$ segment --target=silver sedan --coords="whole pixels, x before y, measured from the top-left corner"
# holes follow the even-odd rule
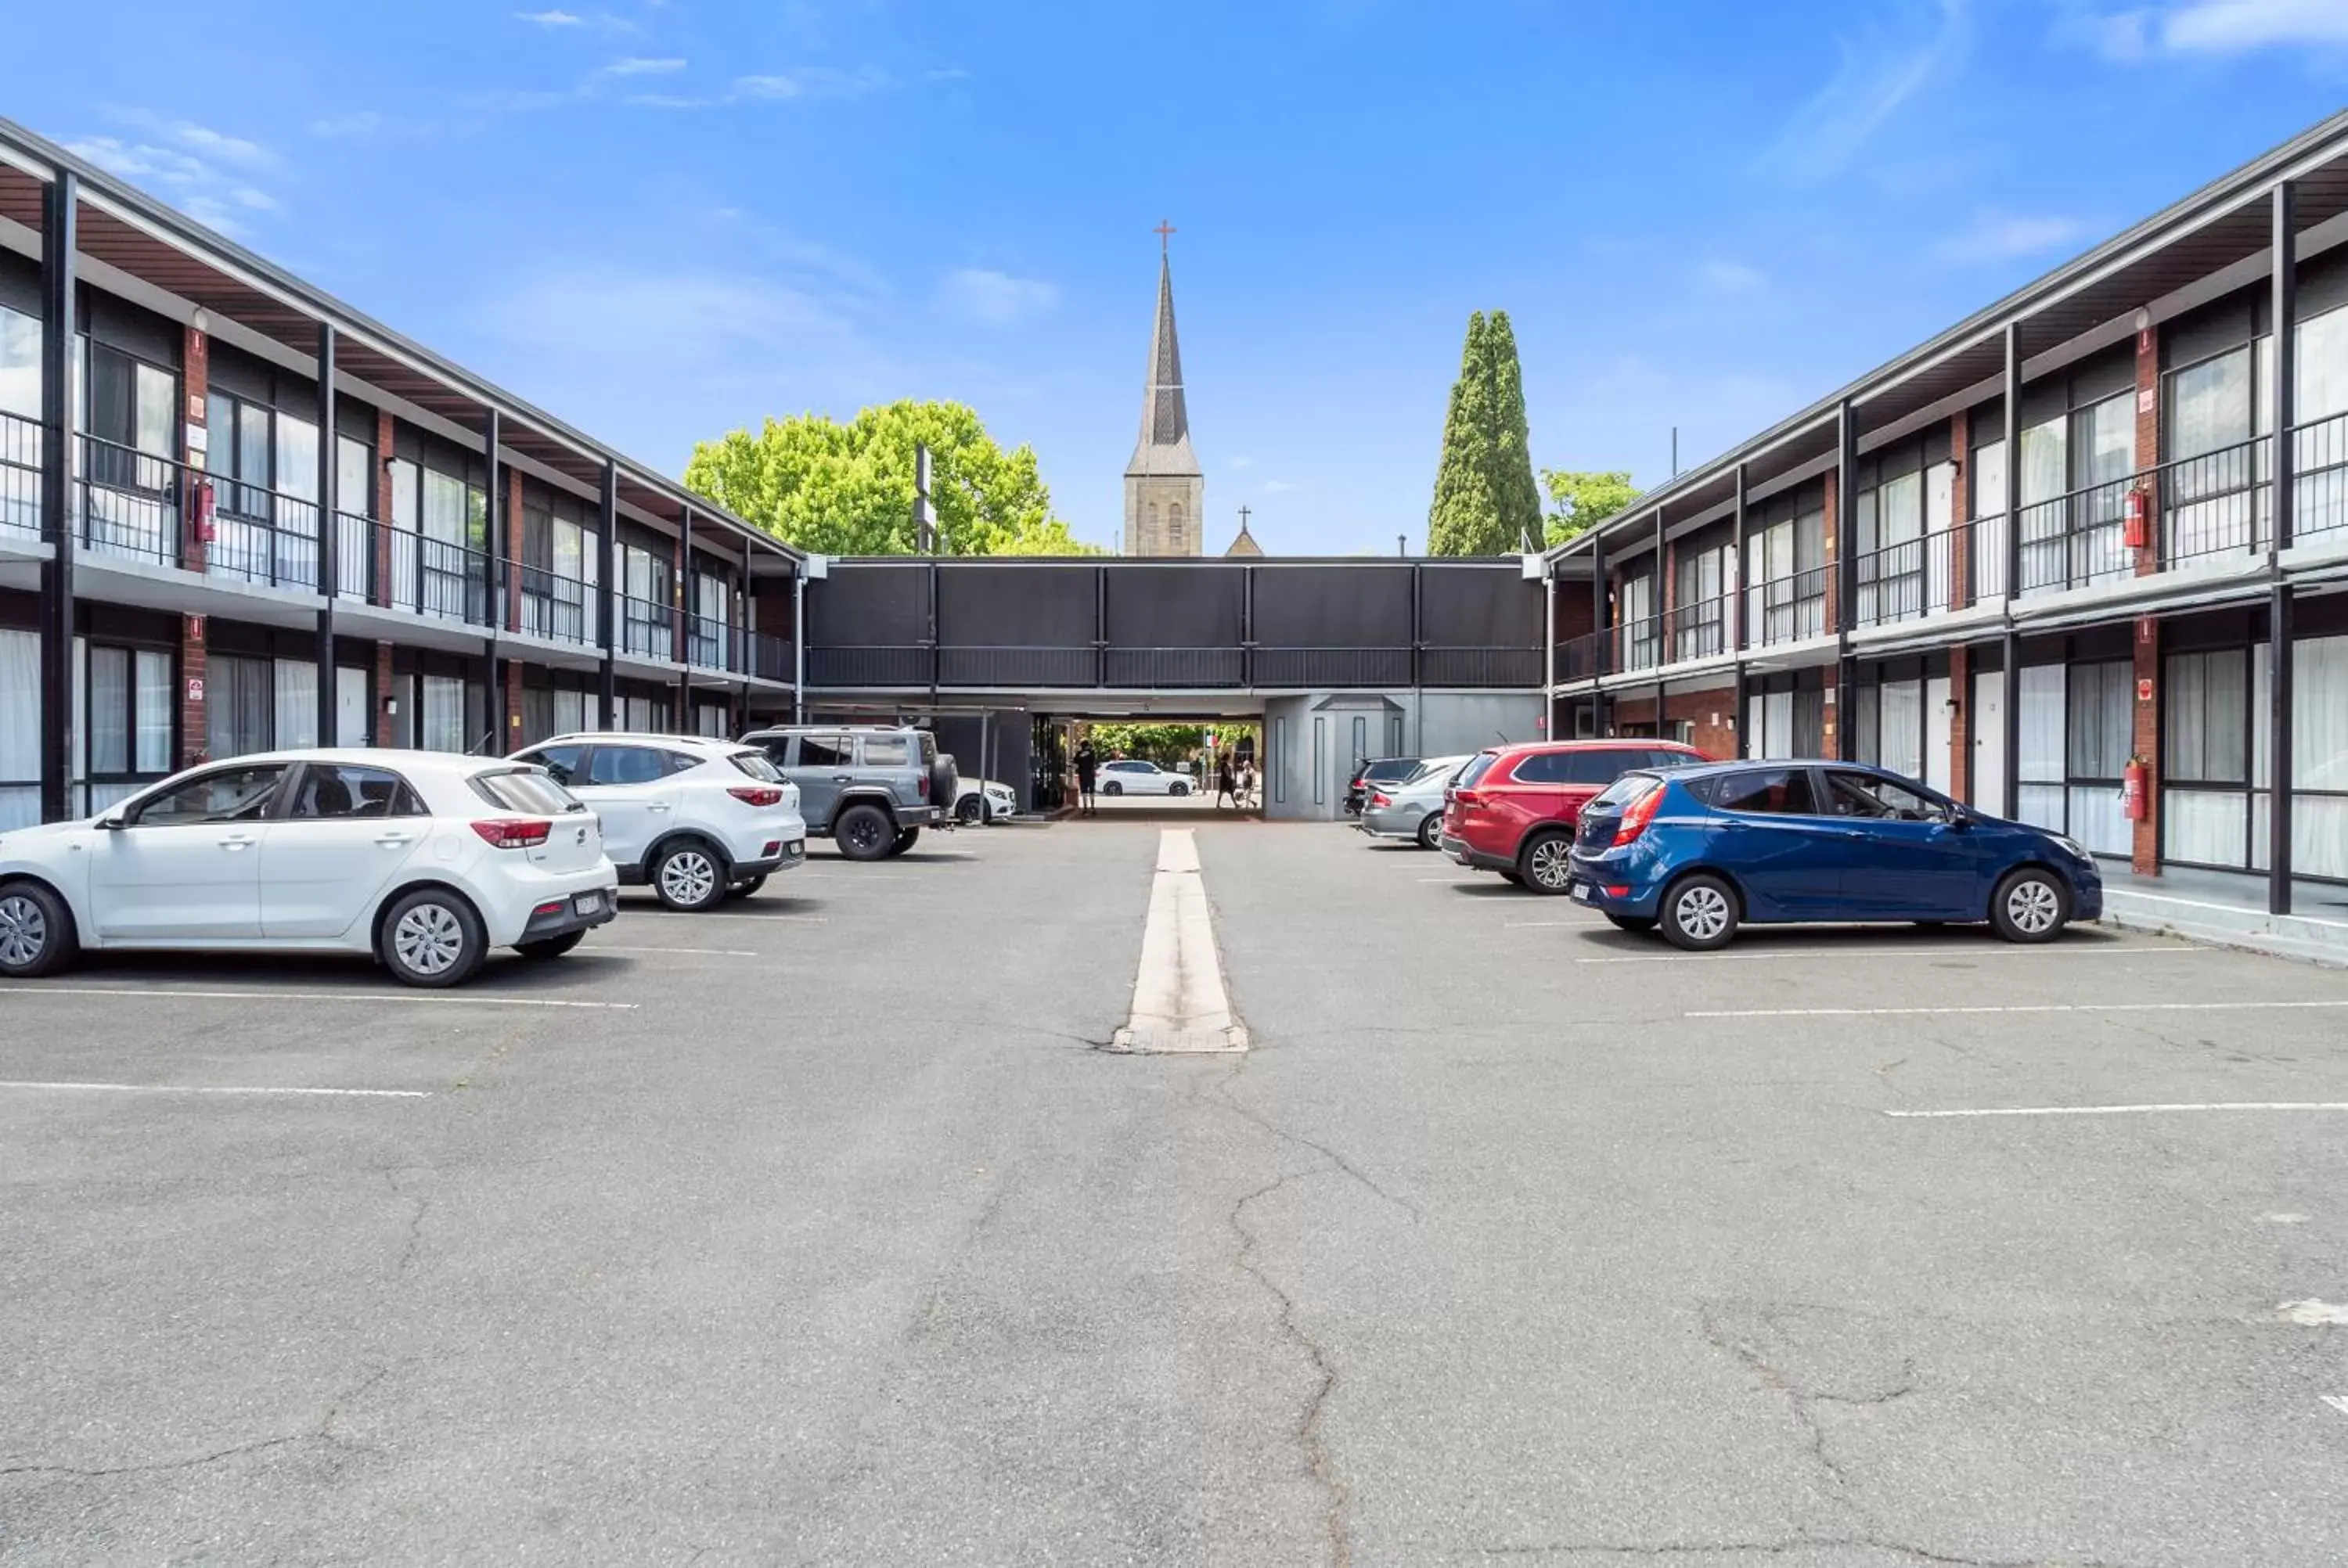
[[[1421,848],[1434,849],[1440,828],[1446,785],[1470,757],[1461,755],[1425,760],[1415,773],[1400,783],[1372,786],[1356,825],[1364,832],[1376,837],[1415,840]]]

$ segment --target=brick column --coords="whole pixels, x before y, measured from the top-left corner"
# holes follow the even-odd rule
[[[1946,547],[1950,553],[1949,574],[1949,595],[1951,609],[1963,609],[1971,604],[1971,557],[1972,546],[1970,507],[1971,457],[1969,446],[1970,425],[1968,411],[1961,409],[1951,415],[1950,429],[1954,466],[1951,514],[1951,529]]]
[[[373,603],[387,607],[393,600],[391,537],[388,526],[393,516],[393,484],[389,464],[395,449],[395,420],[387,411],[377,411],[375,485],[376,492],[374,542]]]
[[[1962,644],[1952,647],[1949,655],[1950,712],[1950,764],[1949,786],[1951,794],[1960,801],[1969,801],[1972,749],[1971,742],[1971,678],[1969,649]]]
[[[208,739],[206,691],[207,654],[203,617],[182,615],[180,648],[180,671],[181,682],[180,766],[186,767],[206,760]]]
[[[395,695],[394,647],[393,643],[378,641],[376,645],[375,679],[373,688],[375,744],[388,748],[396,743],[395,718],[387,710],[386,702]]]
[[[2136,466],[2139,471],[2156,468],[2161,461],[2158,379],[2159,375],[2158,331],[2148,324],[2138,331],[2136,339],[2136,412],[2135,427]],[[2147,544],[2134,552],[2134,569],[2137,576],[2152,575],[2160,569],[2161,522],[2160,486],[2157,477],[2148,475],[2141,483],[2147,518]]]
[[[184,329],[182,362],[185,406],[182,413],[187,425],[203,429],[208,424],[209,335],[190,325]],[[207,570],[207,547],[197,526],[195,501],[205,464],[205,455],[191,445],[182,449],[188,470],[181,519],[181,563],[187,569],[200,573]],[[222,432],[222,439],[231,439],[231,433]]]
[[[2136,620],[2133,648],[2135,681],[2132,735],[2133,751],[2147,761],[2146,811],[2142,818],[2132,825],[2131,869],[2139,875],[2158,874],[2158,845],[2161,669],[2158,618],[2143,614]]]
[[[1844,694],[1838,690],[1839,674],[1838,666],[1828,666],[1824,672],[1826,678],[1822,700],[1821,752],[1824,760],[1836,761],[1844,760],[1841,734],[1841,700]]]
[[[520,661],[509,657],[503,661],[505,671],[504,688],[505,726],[499,750],[500,754],[510,753],[520,746],[523,721],[523,690],[522,667]]]

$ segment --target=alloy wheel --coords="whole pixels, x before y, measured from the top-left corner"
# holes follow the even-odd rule
[[[1570,880],[1570,846],[1563,840],[1550,839],[1537,845],[1529,858],[1529,877],[1545,888],[1560,888]]]
[[[20,894],[0,899],[0,964],[14,968],[28,967],[39,959],[48,942],[48,927],[44,912],[32,899]]]
[[[394,930],[393,947],[402,964],[418,976],[436,977],[447,972],[459,961],[464,947],[464,929],[456,914],[443,904],[428,903],[412,907],[400,917]]]
[[[663,862],[660,873],[660,891],[674,904],[690,906],[697,905],[709,898],[717,882],[716,868],[707,855],[698,849],[685,848],[671,852]]]
[[[883,834],[874,818],[860,815],[848,825],[847,835],[850,845],[860,851],[874,849],[881,844]]]
[[[2040,936],[2053,928],[2060,915],[2060,902],[2055,889],[2044,880],[2033,876],[2017,882],[2007,893],[2006,912],[2009,921],[2018,931],[2029,936]]]
[[[1700,942],[1710,941],[1719,937],[1727,926],[1731,914],[1727,899],[1716,886],[1700,883],[1683,891],[1675,901],[1675,916],[1678,926],[1689,938]]]

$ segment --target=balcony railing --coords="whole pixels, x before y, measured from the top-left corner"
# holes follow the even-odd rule
[[[1663,642],[1673,661],[1681,662],[1718,657],[1732,651],[1730,618],[1735,598],[1733,591],[1672,606],[1664,614]]]
[[[597,643],[597,585],[548,566],[510,560],[503,562],[516,629],[524,633],[582,646]]]
[[[1747,647],[1776,646],[1823,636],[1830,630],[1826,619],[1826,591],[1832,568],[1822,565],[1798,570],[1751,585],[1745,589],[1747,596],[1746,630]]]
[[[1411,651],[1408,647],[1356,648],[1257,648],[1251,651],[1252,684],[1278,688],[1401,687],[1412,684]]]
[[[723,617],[694,614],[686,620],[686,661],[695,667],[732,672],[737,671],[740,662],[733,630]]]
[[[745,672],[757,679],[788,682],[795,679],[793,650],[789,640],[774,634],[752,632],[747,634],[747,667]]]
[[[818,686],[853,687],[926,687],[932,683],[934,671],[933,649],[926,645],[853,645],[808,649],[808,683]]]
[[[1106,683],[1111,687],[1186,689],[1237,688],[1244,684],[1245,651],[1238,647],[1171,647],[1113,648],[1106,650]]]
[[[1614,642],[1610,651],[1610,670],[1613,672],[1632,672],[1654,669],[1663,662],[1663,635],[1664,618],[1660,612],[1622,620],[1612,629]]]
[[[38,539],[41,533],[41,472],[43,433],[39,421],[0,410],[0,535]]]
[[[1098,659],[1093,647],[1038,646],[979,646],[950,645],[938,648],[938,683],[961,687],[1087,687],[1097,683]]]
[[[623,595],[618,597],[619,631],[617,649],[621,652],[660,661],[675,661],[676,654],[675,606],[667,602]]]
[[[2348,413],[2302,425],[2296,431],[2293,446],[2294,469],[2297,479],[2291,529],[2293,541],[2348,528]]]
[[[1552,680],[1560,682],[1570,682],[1594,679],[1607,672],[1605,655],[1612,636],[1606,631],[1598,631],[1580,635],[1559,643],[1552,654]]]
[[[320,587],[319,508],[314,501],[215,476],[209,480],[212,493],[212,530],[204,552],[207,574],[253,583],[315,591]]]
[[[181,517],[194,477],[177,461],[86,435],[78,438],[81,456],[77,488],[80,507],[81,543],[92,551],[174,567],[181,565]]]

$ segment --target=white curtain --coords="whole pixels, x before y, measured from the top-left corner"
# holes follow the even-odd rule
[[[2067,668],[2063,665],[2025,667],[2021,671],[2020,750],[2016,777],[2028,783],[2056,783],[2065,777]]]
[[[1880,712],[1877,754],[1879,765],[1906,777],[1921,779],[1923,772],[1922,690],[1921,682],[1890,682],[1880,687]]]
[[[2294,789],[2326,793],[2295,795],[2292,810],[2292,859],[2294,871],[2314,876],[2348,877],[2348,636],[2296,640],[2293,645],[2292,688],[2292,783]]]
[[[273,748],[309,747],[317,745],[318,692],[316,665],[306,661],[282,660],[275,661]]]
[[[2096,784],[2071,787],[2068,792],[2069,835],[2096,853],[2120,856],[2131,854],[2133,828],[2124,815],[2119,791],[2111,785]]]
[[[129,772],[129,741],[131,694],[131,654],[128,649],[101,646],[88,650],[88,689],[86,700],[88,722],[82,728],[88,743],[88,771],[93,774],[119,774]]]
[[[465,728],[466,684],[458,678],[427,675],[422,678],[420,743],[422,749],[459,753],[466,750]]]
[[[0,630],[0,830],[34,825],[39,821],[40,637],[33,631]]]
[[[585,696],[584,692],[557,689],[552,694],[553,733],[576,733],[587,730]]]
[[[2219,866],[2246,866],[2250,846],[2247,794],[2243,792],[2170,786],[2162,790],[2163,855],[2169,860]]]
[[[1756,753],[1764,760],[1788,760],[1795,756],[1794,692],[1767,693],[1763,700],[1764,706],[1766,746]]]
[[[154,651],[138,651],[135,663],[136,743],[135,771],[143,774],[167,774],[174,770],[174,662],[170,653]]]

